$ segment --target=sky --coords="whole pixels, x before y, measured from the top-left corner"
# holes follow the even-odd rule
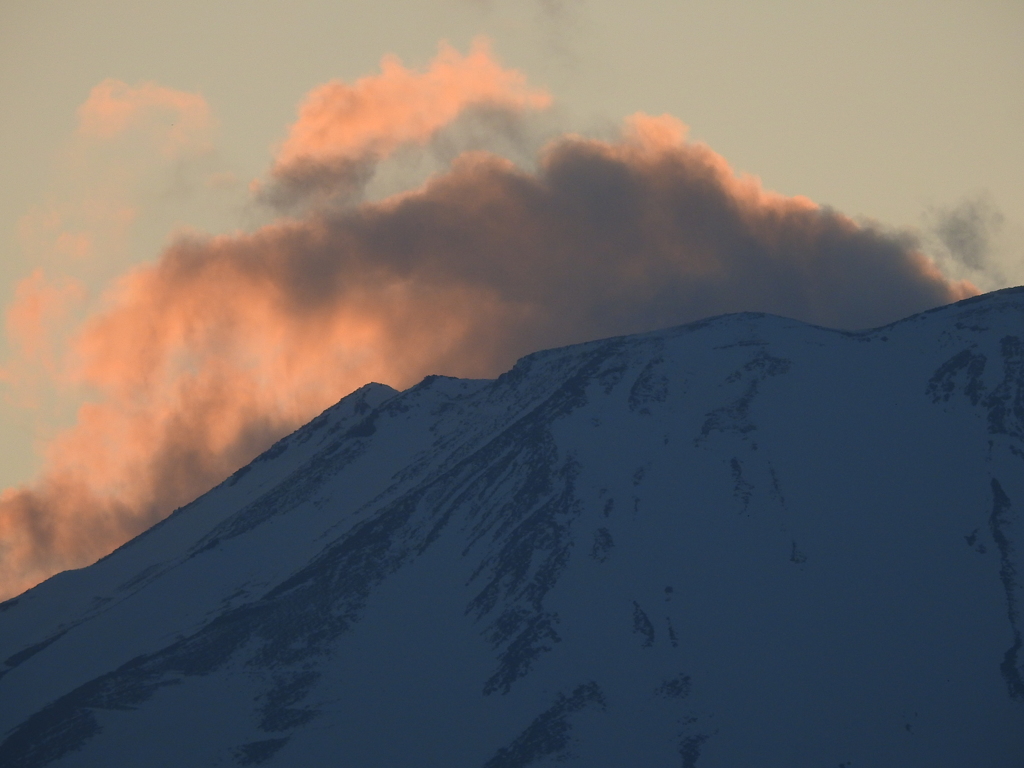
[[[727,311],[766,311],[843,329],[878,325],[937,304],[1024,281],[1024,6],[1021,2],[656,2],[453,0],[153,3],[82,0],[73,4],[8,1],[0,6],[0,250],[4,334],[0,345],[0,523],[0,594],[13,594],[55,571],[88,563],[211,486],[281,436],[370,379],[404,388],[428,373],[493,377],[534,349],[671,325]]]

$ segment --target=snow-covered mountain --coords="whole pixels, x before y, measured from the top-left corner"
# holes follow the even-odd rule
[[[827,768],[1022,766],[1024,758],[1024,289],[1009,289],[944,307],[871,332],[843,333],[766,315],[731,315],[655,333],[605,340],[529,355],[496,381],[430,377],[403,393],[372,383],[346,398],[205,495],[88,569],[62,573],[0,608],[0,766],[423,766],[505,768],[539,765]]]

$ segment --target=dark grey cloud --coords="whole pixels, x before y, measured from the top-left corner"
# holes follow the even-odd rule
[[[973,270],[981,270],[986,267],[992,248],[992,239],[998,232],[1004,221],[1003,215],[988,196],[981,195],[961,201],[957,206],[946,208],[933,208],[928,213],[929,227],[955,260]]]
[[[768,195],[759,196],[736,180],[720,158],[708,150],[688,145],[650,154],[568,137],[549,148],[537,174],[526,173],[497,158],[469,159],[400,203],[321,214],[333,242],[344,246],[315,254],[287,247],[298,274],[318,273],[314,294],[297,297],[300,303],[332,300],[325,286],[350,280],[368,269],[419,284],[457,285],[494,294],[497,300],[528,309],[531,319],[518,329],[506,328],[500,335],[521,337],[509,346],[507,360],[536,347],[607,335],[640,331],[732,311],[765,311],[832,327],[863,329],[962,297],[969,289],[949,283],[905,238],[856,224],[840,213]]]
[[[372,157],[336,158],[327,162],[302,159],[275,173],[271,183],[256,190],[256,201],[267,205],[280,212],[286,213],[310,207],[351,204],[359,201],[365,187],[376,171],[379,161]]]

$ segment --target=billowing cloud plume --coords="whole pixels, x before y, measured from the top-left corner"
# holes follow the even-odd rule
[[[71,372],[96,398],[81,409],[77,424],[49,445],[47,471],[33,487],[7,491],[0,501],[0,585],[10,595],[60,568],[88,563],[209,487],[286,432],[368,380],[405,388],[427,373],[493,377],[522,354],[550,346],[663,327],[733,310],[766,311],[843,329],[873,326],[977,292],[967,283],[951,283],[906,242],[806,200],[765,191],[756,178],[736,175],[725,160],[705,145],[686,141],[686,127],[673,118],[636,115],[615,142],[565,135],[544,148],[535,173],[489,153],[467,153],[421,187],[378,202],[320,207],[247,234],[178,240],[155,262],[124,275],[73,340]],[[378,90],[337,85],[307,104],[273,171],[279,176],[298,166],[345,184],[334,172],[338,159],[375,155],[402,141],[421,141],[458,110],[452,107],[419,124],[401,111],[390,89]],[[413,104],[462,104],[485,90],[473,76],[459,81],[466,94],[438,96],[436,80],[393,70]],[[520,94],[530,94],[518,79],[498,77],[489,58],[441,53],[451,71],[481,67],[483,82],[513,83]],[[399,116],[388,124],[372,122],[377,97]],[[330,95],[359,93],[355,110],[337,109]]]
[[[398,58],[389,55],[381,61],[382,73],[348,84],[334,80],[313,90],[300,107],[299,116],[280,148],[271,172],[272,185],[265,194],[271,202],[284,206],[311,195],[346,195],[358,190],[372,172],[375,164],[406,144],[425,145],[440,130],[469,108],[482,107],[516,113],[548,107],[552,99],[545,91],[529,88],[522,73],[504,68],[492,58],[486,39],[477,39],[466,57],[444,43],[425,73],[406,69]]]

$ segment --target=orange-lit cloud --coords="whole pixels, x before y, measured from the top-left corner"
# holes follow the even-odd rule
[[[67,271],[82,279],[99,275],[109,278],[109,269],[123,268],[123,262],[131,257],[132,236],[146,212],[140,208],[140,192],[147,196],[209,163],[216,123],[203,96],[148,83],[133,86],[109,78],[93,88],[78,111],[78,128],[58,157],[56,173],[44,203],[34,205],[19,221],[19,238],[24,255],[35,263]]]
[[[8,341],[14,353],[8,366],[2,370],[2,378],[22,405],[37,405],[39,386],[43,379],[52,382],[63,378],[59,358],[60,339],[56,337],[66,333],[67,321],[72,310],[81,305],[85,298],[85,289],[77,280],[65,277],[52,282],[41,269],[36,269],[16,286],[14,299],[5,312],[5,329]]]
[[[117,250],[126,240],[139,211],[118,199],[118,191],[108,188],[87,199],[66,200],[47,208],[37,208],[23,215],[19,222],[19,237],[24,253],[39,261],[61,266],[66,270],[89,269],[101,255],[106,258],[111,250]]]
[[[36,269],[16,286],[14,302],[7,309],[5,321],[8,338],[16,344],[23,356],[35,359],[49,357],[51,352],[48,337],[50,329],[66,316],[69,305],[83,299],[83,289],[77,282],[63,279],[59,285],[50,282],[41,269]]]
[[[686,141],[686,127],[672,117],[630,117],[620,140],[607,142],[567,134],[545,148],[535,173],[489,153],[468,153],[420,188],[372,204],[330,206],[241,235],[179,239],[155,263],[124,274],[108,292],[103,308],[78,329],[68,354],[68,374],[95,397],[79,411],[78,423],[49,444],[46,471],[33,487],[8,491],[0,500],[0,586],[11,595],[62,567],[83,566],[223,478],[282,435],[368,380],[405,388],[427,373],[492,377],[532,350],[611,335],[643,331],[730,311],[766,311],[838,328],[873,326],[977,292],[967,283],[951,283],[907,243],[810,202],[765,191],[755,177],[739,176],[708,146]],[[300,159],[330,173],[338,158],[385,152],[399,141],[425,142],[439,124],[456,117],[461,97],[437,96],[466,69],[479,68],[479,81],[530,94],[520,79],[501,80],[486,52],[476,48],[466,59],[444,49],[428,75],[413,75],[395,64],[386,86],[336,86],[359,97],[350,111],[321,104],[302,130],[285,144],[276,171]],[[394,83],[401,83],[409,103],[429,105],[430,120],[417,122],[396,102]],[[375,123],[378,99],[381,115],[397,109],[395,123]]]
[[[502,67],[492,56],[486,39],[479,38],[465,57],[444,42],[426,72],[407,69],[396,56],[387,56],[381,61],[381,74],[360,79],[351,85],[335,80],[314,89],[300,106],[298,118],[279,150],[271,173],[275,186],[269,196],[274,202],[285,202],[305,194],[331,192],[361,185],[376,163],[405,144],[422,145],[469,108],[482,107],[519,113],[549,107],[552,98],[545,91],[529,87],[522,73]]]
[[[210,148],[214,121],[208,105],[201,95],[167,88],[148,81],[134,86],[115,79],[107,79],[92,89],[88,98],[78,110],[78,134],[85,137],[111,140],[130,130],[142,129],[159,134],[159,150],[169,156],[186,150],[202,151]]]

